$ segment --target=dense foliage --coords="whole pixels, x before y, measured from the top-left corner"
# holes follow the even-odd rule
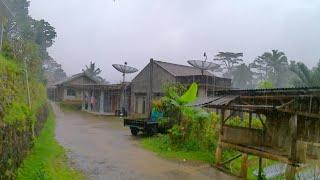
[[[204,150],[211,150],[215,148],[215,144],[217,116],[213,113],[208,113],[205,109],[189,107],[188,104],[196,100],[197,96],[198,86],[194,83],[182,94],[178,96],[179,92],[175,87],[178,85],[174,85],[170,88],[166,88],[165,96],[155,103],[157,109],[163,112],[166,120],[171,125],[169,131],[170,142],[173,147],[178,147],[183,148],[189,150],[203,149]]]
[[[319,86],[320,73],[320,63],[315,67],[310,69],[302,62],[289,61],[285,53],[281,51],[277,50],[273,50],[270,52],[266,52],[259,56],[252,62],[248,64],[243,63],[243,54],[241,53],[223,52],[219,52],[213,60],[218,63],[219,67],[211,70],[217,72],[222,72],[223,77],[232,78],[232,86],[235,88],[245,89],[248,88],[270,88],[270,84],[272,84],[271,88],[299,87],[303,86],[306,87]],[[267,86],[262,85],[267,82],[269,85]]]
[[[190,160],[195,161],[199,161],[214,164],[215,160],[214,152],[217,146],[219,134],[219,117],[215,112],[211,112],[205,109],[188,106],[189,103],[195,101],[197,92],[197,85],[195,84],[191,85],[188,90],[181,91],[176,87],[182,86],[178,84],[171,84],[166,86],[165,91],[165,97],[162,98],[154,102],[154,107],[163,112],[165,117],[160,120],[160,126],[166,125],[169,129],[166,134],[148,138],[142,140],[142,146],[159,154],[164,157],[186,161]],[[249,127],[249,113],[244,113],[229,119],[226,124],[232,126]],[[258,158],[250,155],[249,162],[251,165],[249,169],[249,179],[255,179],[255,178],[252,172],[258,168]],[[241,165],[241,159],[238,159],[224,166],[235,174],[239,172]],[[263,125],[259,118],[253,116],[251,123],[251,127],[257,129],[262,129]],[[225,150],[223,153],[223,159],[229,159],[238,153],[234,151]],[[264,164],[266,166],[275,162],[273,162],[265,159]],[[185,101],[180,100],[185,98]]]
[[[47,48],[51,46],[56,36],[54,28],[47,22],[43,20],[36,20],[29,16],[28,10],[29,6],[29,1],[23,0],[7,0],[5,1],[15,16],[5,25],[4,42],[0,57],[0,152],[0,179],[14,179],[16,170],[19,166],[34,143],[35,138],[39,133],[47,117],[48,110],[47,106],[46,97],[45,81],[43,67],[45,60],[50,58],[47,52]]]
[[[26,80],[24,75],[23,66],[14,60],[9,60],[0,55],[0,136],[2,140],[0,143],[1,150],[0,151],[0,179],[5,177],[5,178],[9,179],[13,178],[15,169],[19,166],[30,147],[32,146],[34,137],[41,128],[44,120],[46,119],[47,108],[46,107],[46,95],[44,85],[43,85],[35,80],[30,78],[30,93],[32,101],[29,105],[28,100],[26,86]]]
[[[26,0],[7,0],[5,1],[15,16],[5,27],[5,40],[4,55],[21,61],[26,60],[28,61],[32,71],[37,71],[38,77],[43,81],[50,81],[48,82],[56,81],[67,77],[61,66],[53,58],[48,55],[47,48],[52,46],[57,35],[55,28],[51,26],[48,22],[42,19],[38,20],[33,19],[29,14],[29,6],[30,2]]]

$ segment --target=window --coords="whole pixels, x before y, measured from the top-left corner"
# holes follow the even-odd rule
[[[74,89],[68,88],[67,91],[67,96],[76,96],[76,91]]]

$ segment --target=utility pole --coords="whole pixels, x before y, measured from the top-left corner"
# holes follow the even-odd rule
[[[0,19],[1,23],[1,27],[0,38],[0,53],[2,51],[3,41],[4,28],[4,24],[3,20]]]
[[[25,75],[27,87],[27,95],[29,108],[31,109],[31,103],[30,90],[28,76],[27,63],[27,59],[29,59],[25,57],[24,59],[25,71]]]

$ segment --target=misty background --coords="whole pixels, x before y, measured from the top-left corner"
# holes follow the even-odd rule
[[[79,73],[89,61],[94,61],[102,70],[101,76],[111,82],[121,82],[121,75],[110,64],[127,62],[140,70],[148,63],[150,58],[181,64],[187,64],[186,60],[195,59],[201,59],[205,50],[210,60],[220,51],[244,52],[243,60],[247,63],[251,62],[258,56],[273,49],[278,49],[286,53],[289,60],[301,61],[310,67],[315,66],[320,57],[320,1],[314,0],[303,1],[299,0],[285,0],[281,1],[273,0],[264,1],[244,0],[240,1],[232,0],[203,0],[199,1],[171,0],[92,0],[88,1],[80,0],[31,0],[30,15],[36,19],[45,19],[56,28],[58,36],[55,40],[55,44],[49,49],[50,55],[63,66],[68,75]]]

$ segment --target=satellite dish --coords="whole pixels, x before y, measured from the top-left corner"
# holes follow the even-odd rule
[[[127,66],[127,63],[124,64],[126,65],[116,64],[111,65],[117,70],[122,73],[127,74],[134,73],[138,71],[139,70],[133,67]]]
[[[200,70],[201,70],[202,77],[204,75],[204,71],[209,70],[211,70],[216,68],[219,66],[215,63],[211,62],[207,62],[207,56],[205,52],[204,55],[205,60],[204,61],[200,60],[191,60],[187,61],[190,65]],[[206,98],[208,96],[207,91],[207,83],[206,81],[205,88],[205,94]],[[215,91],[215,76],[213,76],[214,80],[214,90],[212,91]],[[207,82],[207,77],[206,80]]]
[[[200,60],[191,60],[187,61],[190,65],[196,68],[201,70],[202,75],[203,75],[205,70],[211,70],[217,67],[218,67],[218,65],[212,62],[207,62],[206,59],[207,61],[207,56],[205,52],[204,54],[205,59],[204,61]]]
[[[123,97],[122,103],[121,107],[122,105],[120,112],[121,110],[121,116],[125,116],[126,113],[128,108],[125,99],[126,101],[126,88],[125,79],[125,75],[128,74],[134,73],[138,71],[139,70],[133,67],[127,66],[127,62],[125,62],[124,65],[118,64],[113,64],[112,66],[118,71],[122,73],[123,73],[123,93],[122,97]]]

